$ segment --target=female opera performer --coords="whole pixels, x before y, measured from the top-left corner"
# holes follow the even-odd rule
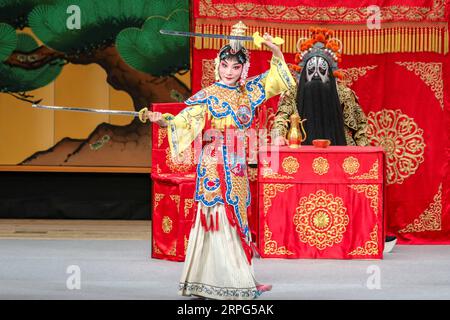
[[[269,98],[287,90],[296,83],[289,71],[279,47],[274,44],[270,35],[265,34],[263,44],[273,52],[269,71],[253,78],[246,79],[250,61],[247,49],[240,44],[225,45],[219,52],[216,60],[216,82],[185,101],[187,107],[175,116],[165,113],[149,112],[145,115],[150,121],[168,128],[168,138],[172,156],[176,156],[188,148],[199,134],[206,131],[197,166],[195,199],[197,207],[195,221],[191,230],[184,267],[179,285],[179,295],[196,296],[213,299],[254,299],[263,292],[271,289],[271,285],[260,284],[256,281],[252,264],[253,248],[247,218],[247,209],[250,204],[250,193],[247,172],[245,148],[240,143],[251,124],[257,107]]]

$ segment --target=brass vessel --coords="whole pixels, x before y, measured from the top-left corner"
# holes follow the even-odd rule
[[[289,147],[294,148],[299,148],[301,144],[301,143],[305,141],[307,136],[304,128],[303,123],[306,119],[301,120],[299,115],[297,114],[292,114],[290,117],[290,128],[288,132],[287,139],[288,139]]]

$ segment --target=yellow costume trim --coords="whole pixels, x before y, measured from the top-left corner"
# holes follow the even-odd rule
[[[205,119],[206,105],[193,105],[195,106],[190,106],[184,109],[177,115],[175,117],[168,113],[163,115],[164,119],[168,122],[168,139],[172,157],[175,157],[187,149],[195,139],[201,132],[205,124]]]

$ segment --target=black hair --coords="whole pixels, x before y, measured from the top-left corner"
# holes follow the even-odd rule
[[[242,47],[239,51],[235,52],[231,47],[230,45],[225,45],[220,51],[219,53],[219,57],[220,61],[226,60],[231,58],[235,58],[238,62],[238,63],[243,64],[247,62],[247,51],[246,49]]]

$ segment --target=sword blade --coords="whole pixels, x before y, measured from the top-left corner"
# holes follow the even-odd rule
[[[194,37],[213,38],[217,39],[236,40],[249,41],[253,41],[253,37],[249,36],[235,36],[229,35],[211,34],[201,33],[191,32],[179,31],[167,30],[161,29],[160,32],[162,34],[176,36]]]
[[[32,105],[33,108],[46,109],[61,111],[85,112],[96,113],[104,114],[121,115],[133,116],[135,117],[139,115],[139,112],[135,111],[110,110],[106,109],[81,108],[75,107],[50,106],[47,105],[33,104]]]

